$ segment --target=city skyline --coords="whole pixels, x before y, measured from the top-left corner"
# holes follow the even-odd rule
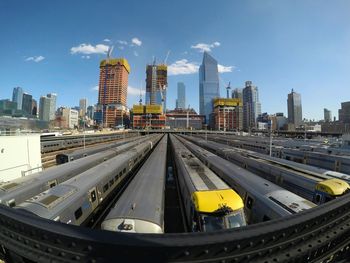
[[[115,45],[114,57],[124,57],[129,60],[132,72],[129,79],[128,107],[138,103],[140,85],[145,90],[145,65],[152,63],[153,55],[160,64],[165,59],[167,52],[171,50],[167,63],[169,72],[167,101],[168,109],[174,108],[177,90],[177,82],[184,82],[188,92],[188,103],[199,112],[198,69],[203,55],[201,51],[208,51],[218,61],[220,74],[220,93],[223,98],[226,93],[224,87],[230,80],[232,88],[243,88],[245,81],[250,80],[259,87],[259,95],[262,106],[262,112],[274,113],[283,111],[287,116],[287,105],[282,103],[291,89],[298,90],[303,99],[303,117],[310,119],[323,119],[323,108],[327,108],[334,113],[338,112],[341,102],[349,100],[345,95],[350,84],[350,52],[347,48],[350,44],[349,18],[346,11],[350,6],[346,1],[291,2],[268,1],[263,3],[258,1],[249,1],[223,2],[219,5],[210,3],[199,5],[192,3],[164,3],[155,1],[150,5],[131,1],[127,3],[118,3],[118,12],[112,7],[117,4],[106,2],[83,6],[77,2],[70,4],[70,9],[63,3],[47,3],[41,0],[33,4],[12,1],[0,4],[0,28],[3,35],[0,66],[2,70],[0,81],[0,99],[11,99],[13,88],[19,86],[38,100],[43,95],[50,93],[58,93],[57,106],[74,106],[78,104],[82,94],[92,103],[97,103],[98,68],[99,62],[106,57],[106,46]],[[147,20],[141,24],[146,13],[157,11],[157,21]],[[113,26],[113,15],[121,16],[120,26]],[[94,10],[105,10],[106,5],[110,6],[109,10],[99,13]],[[329,95],[329,90],[337,89],[336,93]],[[180,13],[183,19],[176,19]],[[60,21],[64,13],[65,21]],[[18,67],[23,71],[18,75]],[[169,21],[162,25],[162,20]],[[151,9],[157,5],[156,11]]]

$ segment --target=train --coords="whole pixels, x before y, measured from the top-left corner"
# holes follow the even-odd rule
[[[124,152],[138,144],[140,142],[136,141],[134,142],[130,142],[104,152],[94,154],[78,160],[45,170],[44,171],[16,179],[8,182],[0,183],[0,203],[8,206],[13,207],[29,198],[30,198],[71,178],[111,158],[116,156],[122,152]],[[144,140],[150,143],[154,142],[155,135],[144,137]]]
[[[87,156],[113,148],[132,141],[139,141],[143,139],[144,138],[143,136],[135,138],[134,137],[130,138],[127,138],[119,141],[106,144],[98,145],[94,146],[84,149],[79,149],[69,153],[60,153],[56,155],[56,164],[58,165],[73,161]]]
[[[93,135],[87,134],[89,135],[70,136],[66,136],[41,138],[41,153],[45,153],[71,148],[103,142],[115,140],[124,138],[137,136],[137,133],[110,133],[112,134]]]
[[[198,145],[188,141],[186,137],[178,137],[194,155],[209,167],[213,171],[218,175],[243,198],[247,223],[252,224],[267,221],[292,215],[318,206],[312,202],[293,193],[247,170],[204,149],[199,142],[199,140],[194,140]]]
[[[309,200],[319,205],[332,200],[348,193],[350,189],[348,182],[350,182],[350,175],[335,172],[307,165],[295,163],[294,162],[268,156],[263,154],[248,150],[233,147],[211,141],[207,142],[203,140],[196,139],[196,142],[208,150],[258,175],[263,177],[268,180]],[[191,141],[195,141],[191,138],[187,137]]]
[[[180,190],[184,208],[184,212],[188,229],[194,232],[208,232],[245,226],[247,224],[244,212],[244,206],[242,198],[214,173],[209,169],[184,146],[178,139],[171,135],[171,142]]]
[[[164,211],[165,189],[166,172],[167,168],[166,164],[167,156],[167,135],[165,135],[151,154],[142,167],[142,169],[137,173],[128,186],[104,220],[101,225],[101,229],[110,231],[134,233],[164,233]]]
[[[40,217],[67,224],[78,225],[84,225],[88,223],[95,213],[99,210],[101,205],[106,203],[105,201],[110,199],[110,194],[114,192],[122,186],[126,179],[130,176],[130,172],[137,167],[151,150],[154,144],[158,142],[162,135],[157,135],[153,140],[154,143],[147,141],[132,148],[128,151],[106,161],[82,173],[19,204],[15,208],[27,211]]]

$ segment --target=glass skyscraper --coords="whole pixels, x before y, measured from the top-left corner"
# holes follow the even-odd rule
[[[302,110],[301,99],[301,95],[297,93],[292,89],[292,91],[288,96],[287,102],[288,106],[288,119],[289,123],[291,123],[295,125],[295,128],[299,127],[302,123]]]
[[[203,60],[201,65],[199,69],[199,108],[200,114],[206,116],[206,124],[209,124],[209,117],[213,110],[213,99],[220,96],[219,86],[218,67],[217,61],[205,51],[203,55]]]
[[[177,85],[177,99],[176,108],[186,109],[186,101],[185,90],[185,86],[183,82],[178,82]]]
[[[22,109],[23,92],[23,91],[21,87],[15,87],[13,90],[13,92],[12,101],[17,103],[17,109],[20,110]]]
[[[243,129],[246,131],[257,128],[257,118],[261,113],[261,105],[259,101],[258,87],[254,86],[253,86],[251,81],[246,81],[245,83],[245,87],[243,90]]]

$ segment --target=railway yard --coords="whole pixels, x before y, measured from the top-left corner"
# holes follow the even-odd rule
[[[43,171],[0,184],[0,211],[3,215],[0,234],[4,242],[8,242],[8,249],[0,253],[3,258],[13,260],[25,257],[35,262],[39,254],[43,261],[51,260],[61,262],[111,262],[113,255],[107,249],[118,252],[121,261],[141,262],[147,257],[155,261],[192,262],[197,261],[226,262],[339,262],[350,255],[350,203],[348,194],[350,190],[350,153],[342,148],[327,145],[323,140],[296,140],[279,137],[271,143],[269,137],[214,134],[156,133],[150,134],[128,133],[97,136],[69,136],[42,138],[41,144]],[[22,244],[16,253],[10,252],[17,244]]]

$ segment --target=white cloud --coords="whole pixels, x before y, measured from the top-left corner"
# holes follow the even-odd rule
[[[219,41],[218,43],[217,41],[211,44],[199,43],[195,45],[192,45],[191,48],[196,49],[200,52],[210,52],[212,48],[213,48],[217,47],[221,45]]]
[[[99,86],[97,85],[93,87],[89,90],[94,91],[98,91],[99,90]]]
[[[98,44],[95,46],[88,44],[83,43],[78,46],[74,47],[71,48],[71,54],[75,54],[79,53],[84,54],[106,54],[108,50],[109,46],[107,45],[102,44]]]
[[[106,42],[110,42],[111,40],[107,38],[102,41]]]
[[[173,75],[192,74],[198,72],[199,66],[199,64],[195,62],[190,62],[186,59],[182,59],[175,62],[168,66],[168,73],[169,75]]]
[[[134,39],[133,37],[131,41],[133,45],[140,46],[142,45],[142,41],[135,37]]]
[[[41,56],[36,56],[28,57],[24,60],[26,61],[30,61],[39,62],[45,59],[45,57],[44,57],[40,55]]]
[[[83,56],[80,56],[84,59],[90,59],[90,56],[88,55],[85,56],[84,54]]]
[[[135,51],[133,52],[134,56],[139,56],[138,52]]]
[[[128,87],[128,95],[137,96],[139,96],[140,94],[140,89],[138,88],[133,87],[129,86]],[[145,94],[145,90],[143,89],[141,89],[141,94],[143,97]]]
[[[218,64],[218,72],[220,73],[224,73],[231,72],[236,68],[233,66],[225,66]]]
[[[129,43],[127,41],[123,40],[119,40],[116,42],[122,45],[126,45]]]

